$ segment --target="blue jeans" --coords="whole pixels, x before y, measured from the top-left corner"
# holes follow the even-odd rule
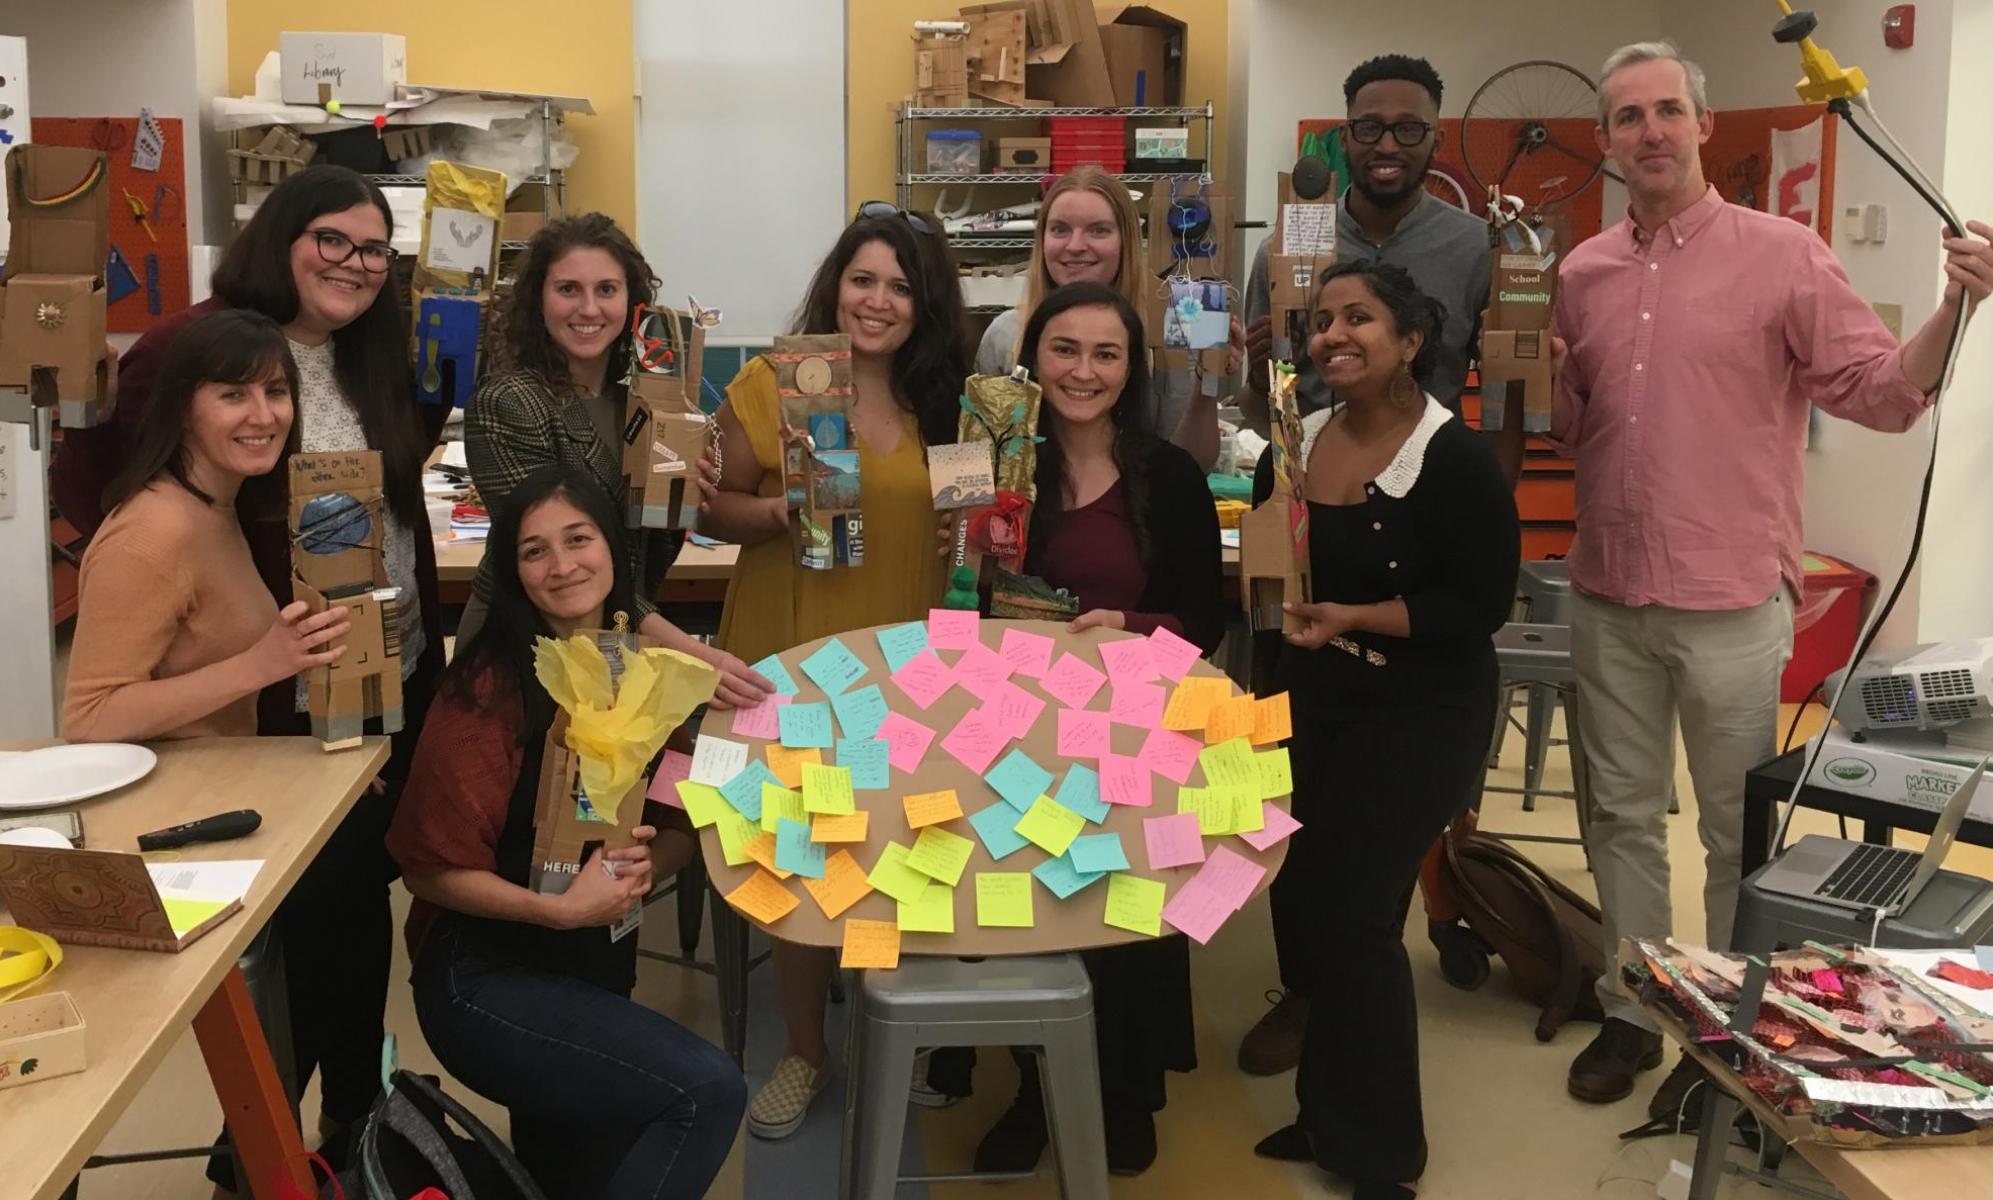
[[[491,962],[471,948],[445,919],[431,931],[414,968],[412,982],[417,1018],[429,1046],[454,1078],[510,1111],[513,1145],[523,1165],[554,1200],[667,1200],[702,1197],[729,1154],[746,1105],[746,1082],[725,1053],[671,1020],[625,997],[570,977]]]

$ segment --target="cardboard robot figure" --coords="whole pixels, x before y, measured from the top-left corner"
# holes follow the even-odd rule
[[[108,167],[104,154],[92,150],[22,143],[7,151],[5,173],[11,232],[5,277],[0,279],[0,421],[31,422],[34,409],[55,407],[62,425],[73,428],[97,425],[109,419],[115,396],[114,367],[106,345],[107,294],[104,274],[109,253]]]
[[[1276,361],[1297,362],[1307,353],[1311,317],[1321,276],[1335,261],[1336,213],[1336,177],[1318,160],[1305,160],[1293,171],[1278,175],[1279,204],[1267,259],[1267,272],[1272,339],[1271,356]]]
[[[1154,187],[1147,228],[1153,231],[1147,242],[1148,266],[1158,285],[1144,289],[1141,307],[1146,339],[1157,370],[1186,370],[1214,382],[1226,375],[1230,320],[1226,281],[1229,271],[1228,248],[1233,233],[1231,197],[1210,182],[1180,181]]]
[[[700,456],[716,449],[717,423],[699,405],[705,328],[718,322],[716,310],[682,312],[669,308],[637,305],[632,314],[631,360],[626,378],[629,401],[623,439],[628,522],[632,527],[691,529],[698,528],[699,493],[694,476]]]
[[[862,485],[859,453],[850,433],[850,411],[853,400],[850,340],[845,334],[777,336],[767,357],[776,372],[783,436],[784,481],[799,565],[808,570],[863,565]]]
[[[1308,539],[1308,511],[1302,488],[1305,465],[1301,458],[1302,432],[1293,366],[1278,361],[1268,364],[1271,376],[1268,399],[1272,437],[1266,453],[1272,455],[1273,487],[1267,500],[1241,517],[1240,577],[1241,593],[1251,628],[1255,631],[1278,629],[1286,633],[1299,632],[1303,621],[1283,610],[1284,603],[1312,603],[1312,575]]]
[[[385,515],[380,452],[376,450],[293,455],[290,461],[290,509],[294,596],[317,614],[335,605],[346,609],[352,625],[341,659],[306,673],[307,703],[313,733],[329,751],[358,745],[368,718],[380,718],[383,733],[402,729],[403,711],[398,589],[388,585],[384,556]]]
[[[1501,412],[1512,389],[1521,389],[1523,398],[1523,429],[1540,434],[1550,429],[1555,378],[1551,365],[1551,326],[1555,300],[1559,256],[1548,243],[1548,231],[1522,218],[1520,201],[1491,194],[1489,218],[1493,235],[1489,304],[1483,315],[1479,362],[1484,408]]]

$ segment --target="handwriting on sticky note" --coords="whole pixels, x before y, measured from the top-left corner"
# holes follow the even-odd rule
[[[909,847],[899,842],[887,842],[867,878],[870,886],[902,903],[914,902],[932,882],[930,878],[908,865]]]
[[[1178,888],[1162,908],[1162,916],[1175,928],[1201,944],[1206,944],[1233,911],[1203,875],[1201,871]]]
[[[993,689],[991,698],[985,702],[985,708],[994,708],[998,725],[1008,738],[1021,738],[1028,736],[1047,703],[1010,681],[1005,681]]]
[[[832,698],[831,703],[845,737],[860,739],[872,738],[889,713],[889,708],[881,690],[877,685],[868,685]]]
[[[984,774],[1008,740],[997,727],[996,719],[981,708],[966,714],[942,740],[943,747],[959,762],[979,775]]]
[[[1231,814],[1229,830],[1232,834],[1243,835],[1260,831],[1264,823],[1263,806],[1265,802],[1253,791],[1234,789],[1213,789],[1228,798]]]
[[[777,694],[792,696],[799,694],[800,688],[787,668],[776,655],[770,655],[752,665],[751,669],[770,681]]]
[[[868,668],[838,638],[832,637],[800,663],[802,670],[828,695],[834,696],[843,692],[863,678]]]
[[[903,803],[909,826],[916,829],[960,818],[962,814],[957,794],[953,789],[904,796]]]
[[[830,748],[834,740],[830,706],[825,702],[793,703],[778,708],[778,720],[781,745],[792,748]]]
[[[1032,876],[1023,872],[983,872],[976,875],[978,925],[989,927],[1032,927],[1035,923],[1030,886]]]
[[[703,828],[714,823],[723,813],[734,811],[716,787],[688,780],[677,783],[676,788],[682,805],[695,828]]]
[[[1096,873],[1127,870],[1130,866],[1119,835],[1114,833],[1101,833],[1076,837],[1067,851],[1075,868],[1082,873]]]
[[[1250,693],[1237,697],[1231,697],[1213,704],[1207,716],[1205,731],[1206,744],[1216,745],[1236,738],[1249,739],[1254,729],[1254,697]]]
[[[781,708],[791,702],[791,697],[769,692],[760,703],[748,708],[735,709],[730,732],[739,737],[749,737],[761,740],[774,740],[780,737],[779,713]]]
[[[1053,798],[1062,805],[1081,815],[1086,821],[1097,824],[1105,820],[1109,810],[1108,803],[1101,797],[1099,773],[1084,764],[1074,763],[1068,770]]]
[[[993,860],[1000,860],[1028,845],[1028,840],[1016,832],[1016,826],[1022,815],[1003,801],[999,801],[970,816],[969,820]]]
[[[777,745],[766,748],[766,759],[768,768],[780,784],[789,789],[800,788],[802,766],[822,763],[822,751],[816,747],[796,748]]]
[[[1292,729],[1288,693],[1284,692],[1268,697],[1255,700],[1253,709],[1254,723],[1250,739],[1255,746],[1271,745],[1292,737]]]
[[[883,740],[846,738],[836,742],[837,765],[850,769],[854,788],[862,790],[886,790],[890,785],[889,747]]]
[[[1042,768],[1021,749],[1012,749],[986,776],[986,781],[1014,808],[1023,811],[1029,808],[1034,800],[1049,789],[1054,779],[1052,773]]]
[[[1083,818],[1046,796],[1040,795],[1014,826],[1015,832],[1050,855],[1057,856],[1065,853],[1084,828]]]
[[[726,897],[733,907],[764,925],[772,924],[788,914],[800,901],[773,876],[758,870]]]
[[[1070,853],[1066,855],[1049,858],[1032,870],[1031,874],[1058,898],[1063,900],[1103,877],[1099,872],[1086,873],[1078,870]]]
[[[747,763],[749,752],[746,744],[702,734],[697,737],[687,776],[691,781],[717,788],[738,774]]]
[[[876,637],[889,672],[896,672],[906,661],[929,647],[926,623],[917,621],[877,631]]]
[[[1286,810],[1270,802],[1262,802],[1262,827],[1259,831],[1241,834],[1241,839],[1257,850],[1265,851],[1300,828],[1301,824]]]
[[[1105,903],[1104,923],[1110,926],[1148,935],[1159,936],[1166,889],[1163,883],[1124,873],[1115,873],[1109,877]]]
[[[1049,695],[1071,708],[1085,708],[1106,680],[1106,676],[1071,653],[1065,653],[1041,678],[1040,687]]]
[[[1179,784],[1186,782],[1198,763],[1198,756],[1203,748],[1202,743],[1181,733],[1159,728],[1148,731],[1137,757],[1148,764],[1157,773]]]
[[[1067,708],[1058,711],[1056,748],[1059,755],[1070,758],[1085,757],[1096,758],[1111,753],[1111,726],[1109,713]]]
[[[1197,819],[1200,833],[1205,836],[1222,836],[1229,833],[1233,817],[1231,793],[1222,790],[1205,787],[1181,787],[1178,793],[1177,804],[1179,814],[1193,814]]]
[[[820,879],[804,879],[804,885],[827,919],[834,920],[872,890],[863,870],[848,850],[840,849],[826,857],[824,878]]]
[[[973,610],[931,609],[928,618],[928,638],[930,647],[936,649],[966,650],[969,646],[980,644],[980,614]]]
[[[824,872],[825,850],[824,845],[813,840],[811,826],[784,819],[778,823],[776,834],[776,864],[784,870],[811,878],[821,878]]]
[[[1254,754],[1252,760],[1255,782],[1254,791],[1258,799],[1269,800],[1290,794],[1293,790],[1289,749],[1285,746]]]
[[[802,769],[802,788],[807,812],[841,814],[856,811],[850,771],[842,767],[807,764]]]
[[[1163,715],[1166,697],[1162,686],[1152,683],[1123,681],[1114,683],[1111,688],[1109,714],[1111,721],[1153,731],[1160,723]]]
[[[1055,644],[1053,638],[1014,628],[1006,628],[997,653],[1012,665],[1014,673],[1030,678],[1040,678],[1049,666]]]
[[[1132,682],[1145,682],[1156,678],[1158,674],[1150,649],[1150,641],[1142,636],[1115,640],[1102,640],[1098,649],[1109,679],[1117,683]]]
[[[1250,744],[1246,738],[1241,737],[1218,745],[1207,747],[1198,754],[1207,784],[1221,787],[1257,790],[1259,780]]]
[[[777,781],[765,765],[758,761],[751,761],[740,773],[719,788],[723,797],[742,815],[752,821],[759,821],[761,813],[761,794],[765,784]]]
[[[847,814],[820,813],[814,816],[810,824],[812,840],[818,843],[863,843],[869,835],[869,813],[862,810]]]
[[[930,650],[916,655],[892,674],[892,681],[923,710],[927,709],[953,686],[953,672]]]
[[[921,829],[906,858],[907,865],[920,873],[951,887],[957,884],[974,847],[974,841],[933,825]]]
[[[844,923],[840,962],[841,968],[896,969],[899,963],[902,930],[894,922],[853,918]]]
[[[1219,895],[1235,910],[1243,905],[1266,874],[1266,868],[1240,855],[1228,846],[1220,845],[1212,850],[1199,874],[1208,879]]]
[[[770,833],[774,832],[780,819],[785,817],[800,823],[807,823],[808,816],[801,793],[782,786],[778,783],[763,783],[760,827]],[[798,768],[798,782],[800,782],[800,768]]]
[[[1170,730],[1202,732],[1206,727],[1210,712],[1214,705],[1230,696],[1231,688],[1228,680],[1203,676],[1189,676],[1180,681],[1171,694],[1164,713],[1163,726]]]
[[[721,844],[724,858],[728,865],[739,866],[754,861],[746,848],[761,832],[760,828],[736,812],[729,811],[720,816],[715,825]]]
[[[874,736],[888,746],[888,761],[892,767],[909,774],[917,771],[935,736],[934,730],[899,713],[889,713],[881,723]]]
[[[1164,627],[1158,626],[1149,636],[1151,657],[1160,675],[1172,681],[1181,680],[1201,656],[1201,652],[1197,646]]]
[[[1152,775],[1148,764],[1140,759],[1128,756],[1109,754],[1100,759],[1100,784],[1103,798],[1111,804],[1146,807],[1152,805]]]
[[[1007,681],[1012,671],[1011,665],[998,654],[977,642],[964,651],[952,666],[956,683],[987,702],[993,699],[997,689]]]
[[[1199,817],[1195,812],[1183,812],[1167,816],[1149,818],[1144,820],[1144,835],[1150,869],[1163,869],[1204,862],[1205,856]]]

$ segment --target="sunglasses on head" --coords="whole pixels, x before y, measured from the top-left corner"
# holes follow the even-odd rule
[[[901,217],[916,231],[923,234],[932,234],[936,231],[928,220],[919,214],[905,210],[889,202],[881,200],[875,200],[862,203],[854,219]]]

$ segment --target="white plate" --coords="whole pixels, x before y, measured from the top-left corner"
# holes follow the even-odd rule
[[[141,745],[116,743],[58,745],[31,751],[0,754],[0,811],[44,808],[74,802],[112,791],[145,777],[157,763],[155,752]]]

